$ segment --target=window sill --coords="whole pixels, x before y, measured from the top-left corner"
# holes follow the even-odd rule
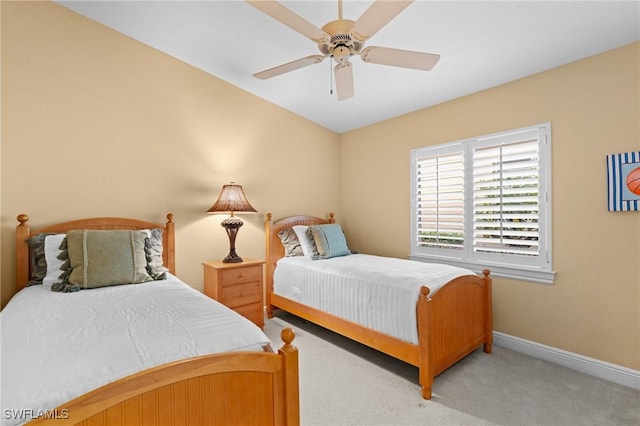
[[[479,262],[466,261],[442,257],[431,256],[416,254],[410,254],[408,259],[429,263],[442,263],[469,269],[476,273],[481,274],[483,269],[489,269],[492,276],[532,282],[550,285],[554,283],[555,276],[556,272],[537,269],[531,269],[495,264],[488,262],[483,263]]]

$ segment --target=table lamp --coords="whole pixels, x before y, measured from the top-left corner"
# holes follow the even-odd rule
[[[221,261],[224,263],[238,263],[243,261],[241,257],[237,255],[235,247],[235,241],[238,230],[243,224],[242,220],[234,216],[234,213],[255,213],[257,212],[248,201],[241,186],[232,182],[229,184],[223,185],[222,189],[215,203],[206,213],[217,214],[225,213],[230,214],[229,218],[223,220],[220,225],[225,228],[229,239],[230,249],[229,254]]]

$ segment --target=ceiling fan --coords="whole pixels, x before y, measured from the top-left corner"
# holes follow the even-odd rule
[[[319,63],[329,56],[337,62],[334,69],[338,101],[354,97],[353,72],[349,60],[350,56],[359,55],[364,62],[387,65],[426,71],[431,70],[439,60],[440,55],[436,54],[374,46],[364,48],[364,43],[406,8],[414,0],[377,0],[355,21],[342,18],[342,0],[338,0],[338,19],[327,23],[320,29],[278,2],[269,0],[245,0],[251,5],[273,18],[317,43],[321,55],[312,55],[253,74],[257,79],[268,79],[300,68]]]

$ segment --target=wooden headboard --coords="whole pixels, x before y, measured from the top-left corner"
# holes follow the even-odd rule
[[[168,213],[166,224],[159,224],[136,219],[109,217],[83,219],[60,223],[37,229],[31,230],[28,224],[29,218],[27,214],[20,214],[17,218],[18,224],[16,230],[16,292],[25,287],[30,278],[30,249],[26,241],[30,237],[42,233],[65,233],[74,229],[109,230],[123,229],[128,230],[135,230],[163,228],[163,263],[169,269],[170,273],[175,274],[175,234],[173,218],[173,213]]]
[[[282,230],[290,228],[296,225],[311,225],[335,223],[334,213],[330,213],[328,219],[323,219],[318,217],[302,215],[293,216],[284,218],[274,223],[272,220],[272,213],[267,213],[265,222],[266,240],[266,264],[265,268],[267,295],[273,291],[273,274],[278,260],[284,256],[284,248],[277,234]]]

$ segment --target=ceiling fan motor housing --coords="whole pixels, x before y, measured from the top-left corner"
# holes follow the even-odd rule
[[[329,22],[321,29],[330,35],[330,40],[318,43],[319,50],[324,54],[332,57],[338,62],[344,62],[352,55],[360,52],[363,46],[362,42],[353,37],[353,31],[354,21],[345,19],[340,19]]]

